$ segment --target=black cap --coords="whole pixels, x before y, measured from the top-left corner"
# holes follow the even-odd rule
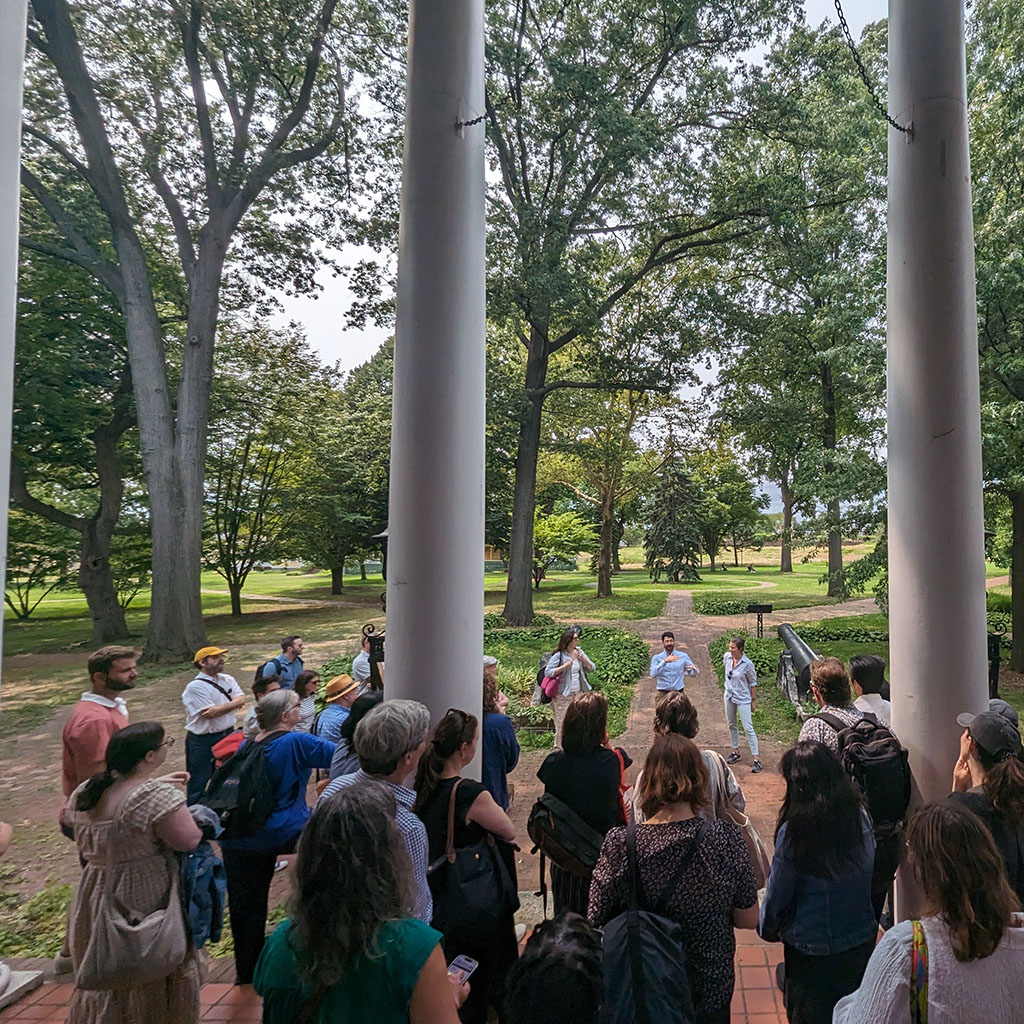
[[[1001,715],[1008,720],[1019,730],[1019,720],[1017,710],[1008,702],[1000,698],[991,698],[989,701],[989,711]]]
[[[1021,752],[1021,737],[1016,727],[1006,717],[996,712],[989,711],[974,715],[965,712],[957,717],[958,724],[969,729],[971,737],[982,750],[991,757],[998,760],[1004,759],[1002,755],[1015,756]]]

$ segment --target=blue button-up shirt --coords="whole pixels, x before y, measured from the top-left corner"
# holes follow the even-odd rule
[[[416,795],[415,791],[394,783],[371,777],[360,768],[355,773],[334,779],[324,790],[319,799],[318,804],[343,789],[360,782],[378,782],[389,787],[394,795],[396,803],[396,825],[406,844],[412,863],[417,892],[415,917],[429,924],[433,914],[433,899],[427,880],[428,851],[429,847],[425,825],[412,810]]]
[[[350,714],[350,709],[339,704],[335,703],[328,705],[322,710],[314,721],[313,730],[314,734],[335,744],[339,743],[341,739],[341,727]]]
[[[649,674],[657,680],[657,691],[682,691],[685,687],[685,675],[699,675],[699,670],[687,654],[677,649],[672,652],[678,659],[670,662],[666,660],[669,656],[669,652],[663,651],[655,655],[651,661]]]
[[[751,687],[757,687],[757,673],[753,664],[745,654],[735,664],[730,652],[726,651],[723,658],[725,673],[725,695],[736,705],[751,703]]]
[[[302,658],[297,655],[291,662],[282,654],[275,659],[270,659],[265,665],[261,675],[265,677],[278,674],[281,689],[293,689],[298,675],[303,671],[304,665]]]

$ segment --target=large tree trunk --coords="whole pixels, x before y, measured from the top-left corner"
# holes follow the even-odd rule
[[[509,548],[509,565],[506,598],[503,615],[508,625],[529,625],[533,618],[533,610],[531,586],[533,554],[533,529],[537,465],[540,443],[543,394],[539,393],[545,383],[548,360],[544,333],[532,326],[526,374],[527,399],[520,424],[516,463],[513,509]]]
[[[229,580],[228,584],[230,596],[231,610],[232,617],[238,617],[242,616],[241,600],[241,593],[243,585],[242,581],[233,581]]]
[[[616,519],[613,530],[612,573],[617,574],[622,572],[622,568],[620,558],[620,545],[624,532],[624,527],[621,519]]]
[[[837,446],[837,437],[834,383],[830,364],[824,362],[820,367],[824,418],[823,426],[824,470],[827,482],[826,491],[830,492],[834,486],[835,462],[834,454]],[[826,506],[826,513],[829,526],[828,535],[828,584],[827,595],[831,597],[845,597],[845,588],[842,578],[842,541],[840,527],[840,503],[837,495],[829,499]]]
[[[1016,672],[1024,672],[1024,491],[1013,491],[1010,495],[1012,510],[1012,539],[1010,581],[1011,587],[1011,610],[1012,646],[1009,667]]]
[[[359,565],[360,569],[360,577],[361,581],[367,581],[368,577],[367,575],[366,564],[365,559],[360,559]]]
[[[781,550],[780,573],[793,573],[792,556],[792,534],[794,495],[790,486],[788,473],[780,481],[780,492],[783,505],[783,519],[781,539]]]
[[[343,586],[344,568],[343,565],[340,567],[331,567],[331,595],[341,595],[343,592]]]
[[[124,611],[120,605],[110,566],[110,538],[100,535],[93,522],[82,535],[81,558],[78,575],[78,584],[86,599],[92,621],[92,643],[99,645],[110,644],[129,637]]]
[[[612,496],[605,496],[601,506],[600,545],[598,564],[597,598],[612,597],[611,583],[614,539],[614,509]]]

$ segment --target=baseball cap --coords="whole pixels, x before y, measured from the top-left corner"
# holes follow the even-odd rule
[[[1014,756],[1021,752],[1021,740],[1019,732],[1009,719],[995,711],[988,711],[975,715],[966,712],[957,716],[957,723],[969,729],[971,737],[978,746],[993,758],[998,758],[1005,753]]]
[[[1019,720],[1017,710],[1008,702],[999,698],[993,698],[989,700],[989,711],[1000,715],[1007,719],[1014,727],[1019,729]]]
[[[197,651],[193,660],[197,663],[208,657],[216,656],[228,653],[228,650],[213,646],[206,646]]]
[[[325,699],[327,703],[332,703],[349,693],[360,685],[349,674],[341,674],[334,677],[327,683],[325,695]]]

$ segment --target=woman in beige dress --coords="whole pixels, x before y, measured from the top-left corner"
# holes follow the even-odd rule
[[[78,849],[86,865],[71,914],[70,934],[72,959],[76,972],[85,955],[102,903],[101,897],[108,861],[113,860],[117,874],[114,893],[123,904],[143,916],[167,907],[177,863],[171,851],[192,851],[201,841],[201,831],[187,810],[184,794],[167,780],[184,781],[185,775],[151,778],[164,763],[174,737],[166,737],[160,723],[144,722],[128,726],[112,736],[106,753],[107,769],[82,784],[70,797],[63,819],[73,827]],[[199,1020],[200,969],[191,948],[180,966],[167,977],[151,983],[108,990],[74,989],[66,1024],[193,1024]]]

